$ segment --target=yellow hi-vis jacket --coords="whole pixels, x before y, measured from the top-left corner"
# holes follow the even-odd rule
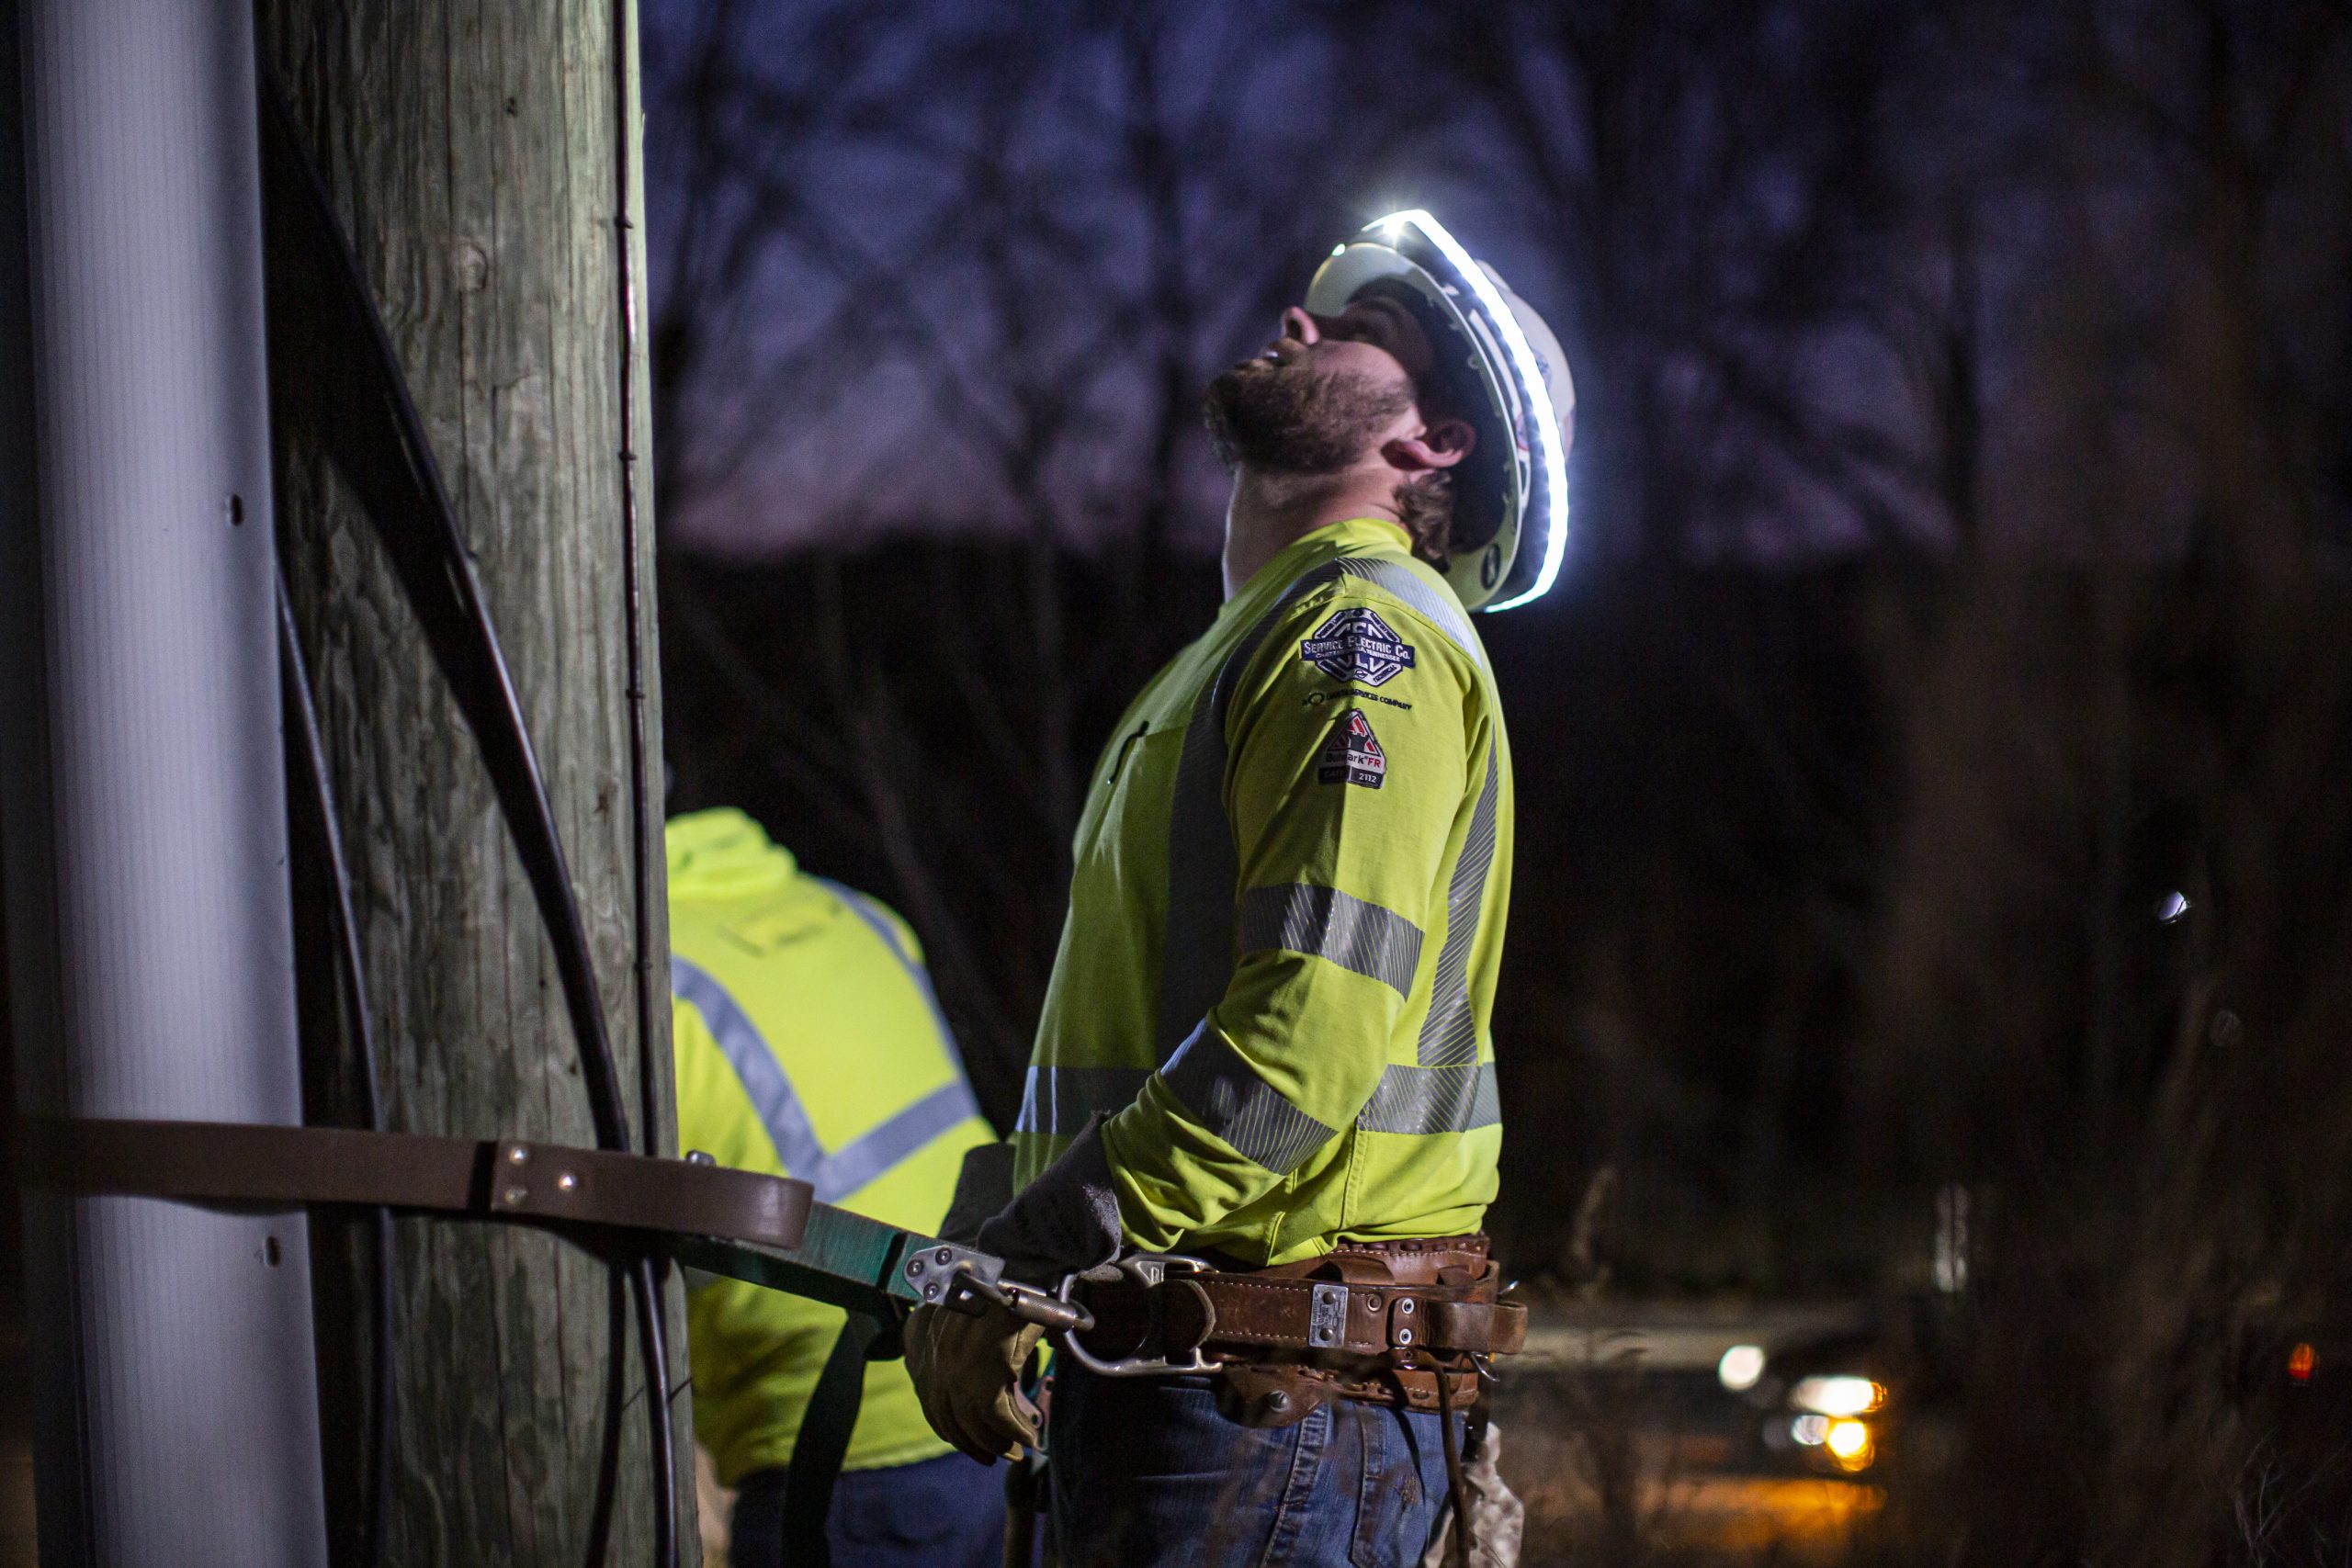
[[[793,858],[743,813],[723,808],[673,818],[667,830],[679,1148],[707,1152],[721,1165],[810,1180],[819,1200],[930,1234],[944,1216],[965,1150],[994,1136],[978,1113],[908,928],[878,901],[799,872]],[[806,1404],[844,1320],[839,1308],[723,1279],[690,1292],[688,1325],[695,1427],[726,1485],[752,1471],[788,1463]],[[916,1462],[951,1451],[925,1422],[902,1361],[871,1363],[845,1468],[872,1469]]]
[[[1226,604],[1208,632],[1155,676],[1121,720],[1097,767],[1075,842],[1071,897],[1014,1137],[1017,1182],[1032,1182],[1096,1113],[1127,1244],[1154,1250],[1208,1247],[1269,1265],[1320,1256],[1338,1243],[1476,1231],[1496,1190],[1500,1129],[1488,1020],[1503,936],[1511,862],[1513,784],[1502,716],[1482,646],[1444,578],[1410,557],[1398,527],[1361,519],[1317,529],[1283,551]]]

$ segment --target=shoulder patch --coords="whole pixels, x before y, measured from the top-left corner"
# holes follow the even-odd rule
[[[1317,782],[1328,784],[1350,784],[1377,789],[1384,784],[1386,766],[1385,755],[1363,710],[1351,708],[1338,716],[1317,761]]]
[[[1404,642],[1374,611],[1361,606],[1338,610],[1301,644],[1301,659],[1335,680],[1378,687],[1416,663],[1413,645]]]

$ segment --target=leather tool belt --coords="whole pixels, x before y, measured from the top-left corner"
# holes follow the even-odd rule
[[[1125,1259],[1114,1277],[1080,1279],[1071,1289],[1095,1319],[1093,1328],[1063,1342],[1078,1362],[1104,1376],[1216,1373],[1228,1416],[1256,1426],[1286,1426],[1333,1397],[1430,1409],[1468,1409],[1491,1376],[1490,1358],[1521,1349],[1527,1325],[1524,1306],[1499,1301],[1499,1276],[1484,1235],[1374,1244],[1349,1244],[1309,1262],[1258,1270],[1204,1258],[1165,1257]]]

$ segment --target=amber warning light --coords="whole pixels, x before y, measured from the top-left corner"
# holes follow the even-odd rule
[[[2294,1344],[2288,1359],[2287,1370],[2290,1379],[2298,1383],[2308,1383],[2312,1376],[2316,1359],[2314,1348],[2309,1342]]]

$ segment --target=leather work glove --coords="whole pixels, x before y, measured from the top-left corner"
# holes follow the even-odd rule
[[[977,1316],[930,1304],[915,1308],[904,1329],[905,1361],[928,1422],[938,1435],[975,1460],[991,1465],[999,1457],[1018,1460],[1023,1448],[1039,1445],[1041,1415],[1020,1389],[1021,1373],[1044,1333],[1042,1326],[1024,1322],[991,1303]]]
[[[943,1235],[961,1235],[967,1225],[975,1227],[975,1246],[1002,1259],[1006,1279],[1043,1285],[1067,1271],[1080,1271],[1116,1257],[1123,1235],[1111,1175],[1101,1146],[1098,1114],[1056,1162],[1017,1195],[1012,1194],[1010,1147],[967,1155]],[[930,1304],[916,1308],[904,1329],[905,1360],[928,1422],[941,1437],[982,1463],[1020,1457],[1023,1448],[1038,1446],[1041,1414],[1019,1389],[1020,1375],[1045,1330],[990,1303],[976,1316]]]

